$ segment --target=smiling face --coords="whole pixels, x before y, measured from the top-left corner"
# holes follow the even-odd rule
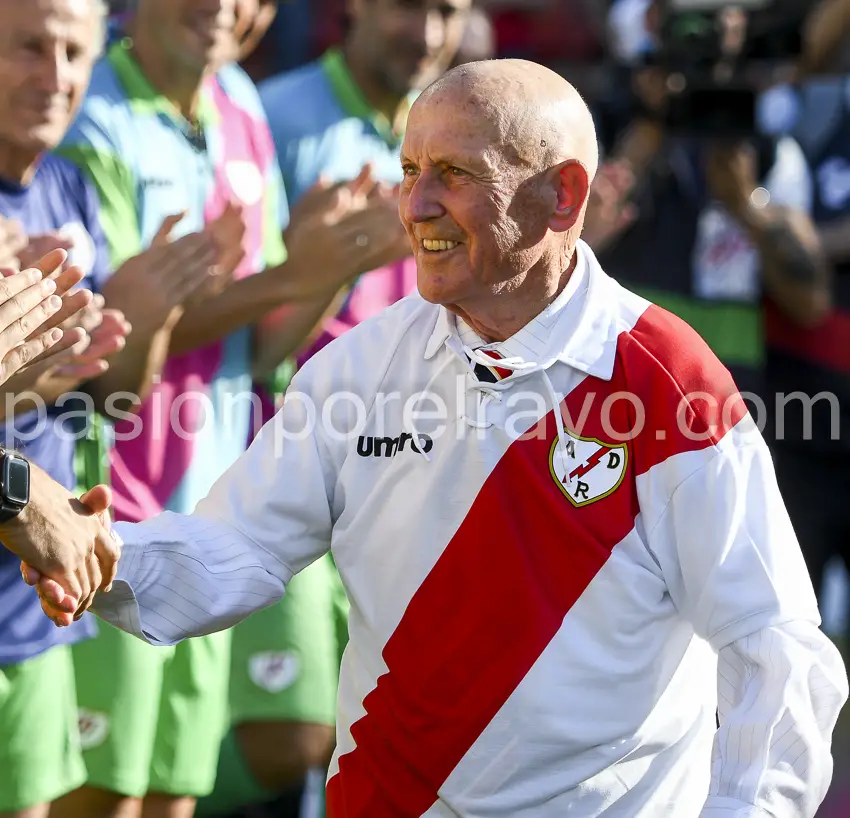
[[[20,150],[31,151],[33,156],[56,147],[64,136],[86,93],[93,65],[101,46],[102,22],[93,0],[0,0],[0,139]]]
[[[454,93],[436,95],[414,105],[402,151],[403,177],[400,200],[400,215],[417,259],[419,291],[426,300],[445,305],[476,304],[521,286],[528,275],[539,269],[559,268],[564,235],[550,230],[558,204],[559,168],[537,167],[505,142],[497,119],[475,101]],[[568,165],[565,174],[570,178],[572,165]],[[584,169],[578,166],[578,175],[584,176]]]

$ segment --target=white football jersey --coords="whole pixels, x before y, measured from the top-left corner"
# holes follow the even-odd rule
[[[125,547],[114,592],[97,600],[99,614],[158,645],[221,629],[280,599],[290,578],[331,549],[350,601],[350,636],[340,674],[337,747],[328,779],[330,818],[661,818],[812,817],[831,777],[830,737],[848,682],[838,652],[822,634],[811,582],[776,484],[770,454],[724,367],[688,325],[614,283],[582,242],[577,267],[566,289],[543,313],[505,342],[486,344],[444,309],[413,295],[352,330],[319,353],[296,376],[280,412],[189,518],[166,514],[140,525],[115,524]]]

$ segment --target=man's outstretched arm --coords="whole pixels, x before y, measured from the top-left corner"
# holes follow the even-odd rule
[[[154,644],[172,644],[184,638],[224,629],[281,598],[289,578],[328,551],[331,537],[330,496],[337,474],[319,428],[303,432],[311,420],[308,402],[287,398],[281,412],[265,427],[249,449],[217,483],[191,516],[167,513],[139,524],[115,523],[112,529],[122,543],[120,564],[110,593],[99,592],[92,609],[103,619]],[[102,530],[96,520],[76,512],[62,515],[61,526],[53,523],[57,507],[74,499],[56,484],[46,487],[35,483],[25,519],[18,524],[18,549],[12,548],[26,563],[73,595],[73,547],[80,552]],[[41,580],[39,587],[43,601],[51,598],[51,584]]]

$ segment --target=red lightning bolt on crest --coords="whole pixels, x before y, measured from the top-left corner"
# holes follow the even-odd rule
[[[589,457],[586,463],[578,466],[568,475],[571,480],[574,476],[581,477],[598,465],[603,456],[607,453],[608,449],[605,447],[601,447]]]

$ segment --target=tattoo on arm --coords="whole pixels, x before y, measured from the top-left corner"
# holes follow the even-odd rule
[[[814,284],[818,281],[822,267],[818,254],[808,249],[786,218],[780,218],[767,225],[763,232],[762,250],[767,261],[771,262],[791,281],[797,284],[808,285]]]

